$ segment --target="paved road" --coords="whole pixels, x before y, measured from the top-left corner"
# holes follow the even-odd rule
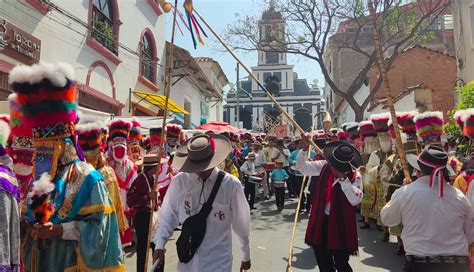
[[[255,205],[259,208],[252,212],[251,252],[252,266],[251,271],[265,272],[286,271],[289,248],[289,243],[294,217],[294,210],[297,202],[289,199],[285,204],[285,209],[281,212],[276,211],[276,207],[272,199]],[[390,243],[384,243],[380,241],[381,233],[373,228],[369,230],[359,230],[359,256],[351,257],[350,263],[355,271],[371,272],[394,271],[401,271],[403,262],[402,258],[395,255],[396,247],[396,237],[391,237]],[[317,265],[311,248],[304,244],[304,234],[308,219],[307,215],[303,215],[298,224],[294,246],[293,271],[317,271]],[[175,232],[172,241],[168,242],[166,260],[166,271],[176,271],[177,258],[174,243],[180,232]],[[234,258],[234,271],[239,271],[240,259],[238,240],[234,238],[233,250]],[[126,254],[126,265],[127,271],[135,271],[135,255],[132,251]]]

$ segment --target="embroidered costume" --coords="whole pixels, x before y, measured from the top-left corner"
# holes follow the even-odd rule
[[[0,271],[11,272],[20,272],[20,210],[19,206],[20,200],[20,188],[14,172],[12,170],[11,158],[6,153],[4,147],[6,144],[10,129],[8,124],[2,120],[0,120],[0,220],[1,224],[0,233]]]
[[[9,82],[17,94],[23,116],[23,123],[33,131],[33,143],[36,153],[34,159],[34,180],[49,174],[55,187],[50,195],[52,215],[48,221],[56,225],[61,224],[63,231],[61,236],[48,239],[44,246],[37,246],[42,243],[35,241],[34,229],[29,228],[22,253],[24,252],[25,271],[90,271],[95,270],[124,271],[124,267],[121,248],[119,243],[118,226],[114,208],[102,177],[99,173],[86,163],[78,160],[74,140],[74,123],[77,119],[76,114],[77,105],[75,100],[77,96],[77,88],[73,81],[74,75],[73,68],[65,64],[39,64],[31,66],[16,66],[10,74]],[[30,225],[40,222],[33,213],[32,198],[28,198],[28,221]]]

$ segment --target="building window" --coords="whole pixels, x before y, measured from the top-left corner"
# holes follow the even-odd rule
[[[156,57],[155,44],[153,38],[154,37],[148,32],[143,35],[142,34],[140,59],[141,67],[140,74],[151,82],[155,84],[156,78]]]
[[[117,34],[116,28],[114,24],[116,18],[112,6],[111,0],[92,0],[92,30],[91,34],[92,38],[101,44],[116,55],[118,55],[118,43]]]
[[[274,64],[279,63],[279,54],[276,52],[266,52],[266,63],[269,64]]]
[[[269,72],[264,72],[263,75],[263,82],[266,82],[268,78],[272,76],[273,75]]]

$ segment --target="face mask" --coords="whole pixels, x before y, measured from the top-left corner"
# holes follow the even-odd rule
[[[126,146],[121,144],[118,144],[114,146],[112,150],[112,154],[115,161],[119,162],[123,162],[126,158],[127,154],[127,150]]]

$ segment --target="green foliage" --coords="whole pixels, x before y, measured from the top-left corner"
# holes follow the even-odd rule
[[[461,134],[460,128],[455,121],[453,116],[456,111],[470,108],[474,108],[474,81],[462,87],[456,89],[455,92],[459,93],[460,100],[455,106],[453,110],[448,113],[449,117],[449,122],[445,126],[445,133],[451,137],[453,137],[457,140],[458,144],[458,151],[464,153],[469,150],[469,143],[468,139]]]
[[[115,40],[114,39],[112,26],[111,26],[105,22],[98,20],[94,22],[94,28],[93,35],[94,39],[95,39],[107,48],[113,52],[116,52]]]

